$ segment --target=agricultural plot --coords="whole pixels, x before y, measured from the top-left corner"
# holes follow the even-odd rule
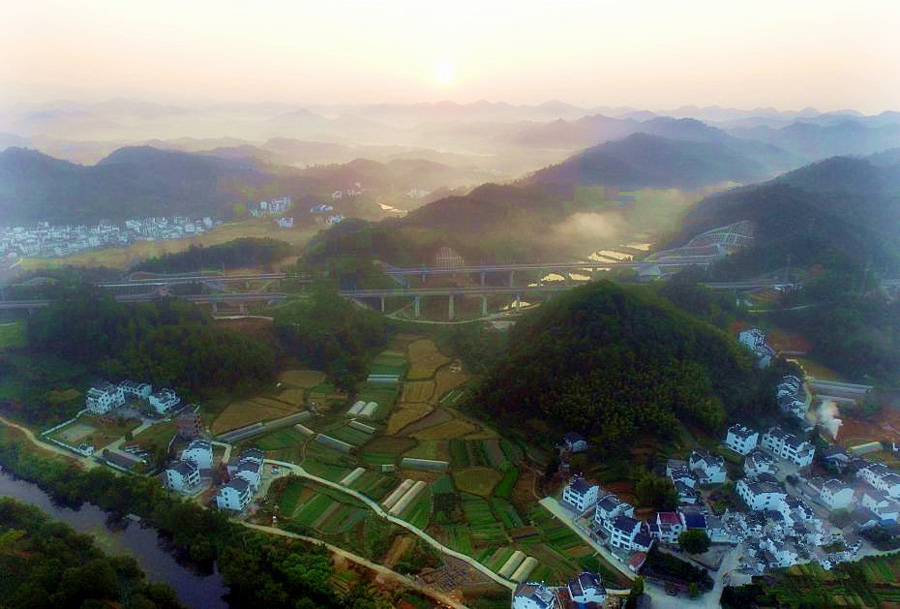
[[[367,382],[360,387],[357,396],[357,400],[367,402],[374,402],[378,404],[378,408],[371,417],[376,420],[387,417],[398,398],[399,392],[399,386],[395,385],[387,385]]]
[[[400,353],[385,351],[378,355],[372,362],[369,369],[370,375],[381,375],[402,377],[408,365],[406,358]]]
[[[386,434],[392,435],[397,433],[407,426],[421,419],[431,413],[433,408],[430,404],[424,403],[412,403],[400,402],[391,414],[388,424]]]
[[[324,382],[325,376],[324,372],[315,371],[309,370],[297,369],[295,370],[287,370],[281,373],[279,380],[282,384],[291,386],[295,388],[304,389],[311,389],[319,385]]]
[[[216,418],[211,427],[212,434],[219,434],[244,427],[257,422],[279,418],[300,410],[301,408],[283,402],[265,398],[253,398],[255,399],[233,402]]]
[[[430,521],[431,507],[431,494],[430,490],[426,488],[416,496],[414,500],[402,511],[401,516],[406,521],[424,531]]]
[[[422,339],[411,343],[408,347],[409,359],[411,364],[407,376],[407,380],[416,380],[429,379],[435,376],[437,369],[449,362],[449,358],[443,355],[432,341],[427,339]]]
[[[292,427],[289,427],[280,429],[268,434],[254,438],[251,441],[252,445],[264,451],[275,451],[280,449],[299,446],[307,440],[307,437]]]
[[[467,382],[470,376],[462,372],[454,372],[449,367],[445,367],[438,370],[435,375],[435,385],[434,394],[435,398],[442,398],[448,395],[452,391],[456,390]]]
[[[329,431],[328,435],[334,438],[352,445],[358,447],[373,439],[372,435],[363,431],[354,428],[346,425],[334,430]]]
[[[435,381],[429,380],[423,381],[411,381],[404,384],[401,401],[404,402],[428,402],[435,393]]]
[[[0,350],[24,346],[26,343],[25,324],[19,321],[10,323],[0,324]]]
[[[512,504],[502,499],[492,498],[491,503],[494,513],[499,517],[503,524],[508,529],[514,529],[524,526],[524,522]]]
[[[489,497],[493,489],[502,478],[502,474],[493,469],[485,467],[471,467],[467,468],[454,470],[453,477],[456,485],[461,491],[484,497]]]
[[[158,446],[166,447],[177,431],[177,427],[175,421],[162,421],[145,429],[133,437],[141,449],[148,449],[155,445]]]
[[[469,555],[473,554],[472,536],[469,527],[465,525],[445,525],[441,527],[442,534],[437,535],[443,542],[447,546],[459,552]]]
[[[449,461],[449,453],[447,441],[431,440],[424,440],[418,442],[416,446],[410,450],[404,453],[404,457],[416,459],[421,459],[445,461]]]
[[[351,488],[360,492],[376,501],[381,501],[396,487],[399,481],[395,476],[387,476],[375,471],[369,470],[351,484]]]
[[[419,440],[441,440],[461,437],[478,430],[478,426],[464,419],[455,418],[432,427],[417,432],[411,435]]]

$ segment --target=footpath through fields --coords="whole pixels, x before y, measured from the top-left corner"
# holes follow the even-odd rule
[[[418,536],[433,547],[446,554],[465,562],[491,578],[495,582],[511,590],[515,589],[517,584],[500,576],[473,558],[445,546],[422,530],[399,518],[391,515],[376,502],[359,492],[342,486],[334,482],[306,472],[301,466],[291,463],[266,459],[266,462],[290,469],[297,475],[333,489],[352,496],[365,504],[380,516]]]
[[[316,538],[296,534],[282,529],[249,523],[245,521],[234,519],[234,521],[246,527],[266,533],[297,539],[325,547],[335,555],[339,556],[401,583],[406,587],[416,590],[432,598],[437,601],[455,609],[465,609],[465,605],[459,603],[443,593],[422,585],[409,577],[396,572],[388,568]]]

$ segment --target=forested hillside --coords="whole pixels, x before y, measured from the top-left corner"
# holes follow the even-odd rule
[[[275,310],[274,315],[279,342],[286,351],[314,369],[325,371],[332,382],[341,389],[352,390],[357,382],[367,375],[366,358],[370,351],[386,342],[387,325],[383,317],[374,311],[360,309],[325,286],[316,286],[308,299],[286,303]]]
[[[129,378],[171,388],[191,396],[197,396],[220,390],[242,391],[251,389],[272,380],[276,369],[275,355],[269,346],[235,333],[215,328],[210,317],[193,304],[177,299],[163,299],[141,304],[118,304],[112,298],[82,293],[59,301],[29,318],[27,332],[31,348],[93,364],[113,379]]]
[[[762,406],[753,402],[754,377],[748,355],[723,332],[680,311],[645,289],[621,287],[605,280],[560,294],[524,317],[511,330],[507,355],[491,370],[472,401],[473,408],[480,408],[507,424],[519,427],[528,419],[537,418],[557,432],[576,431],[594,439],[596,446],[610,454],[621,454],[639,434],[650,434],[665,437],[671,435],[683,421],[709,430],[719,430],[727,414],[740,410],[745,415]]]
[[[169,585],[157,582],[148,582],[134,558],[127,556],[107,556],[97,548],[88,536],[77,533],[66,524],[52,520],[38,508],[3,497],[0,501],[0,573],[0,597],[2,606],[23,609],[46,607],[102,607],[121,606],[128,607],[178,609],[183,607]]]
[[[241,238],[224,243],[207,247],[199,246],[191,246],[187,251],[165,255],[147,260],[135,266],[132,270],[160,273],[176,273],[195,272],[207,269],[216,269],[244,267],[265,267],[290,255],[293,251],[291,245],[282,241],[266,238]]]
[[[682,235],[672,243],[680,245],[699,232],[741,220],[752,220],[757,226],[755,248],[730,257],[716,269],[721,278],[745,278],[785,266],[789,262],[796,266],[820,265],[829,268],[852,271],[861,279],[862,269],[867,266],[872,270],[892,274],[900,272],[900,246],[896,238],[896,228],[900,222],[900,170],[899,166],[879,167],[864,159],[838,157],[813,164],[762,184],[734,190],[703,199],[684,219]]]

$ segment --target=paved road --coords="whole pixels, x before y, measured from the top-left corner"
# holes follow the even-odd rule
[[[325,547],[332,553],[399,582],[405,587],[414,589],[447,606],[457,609],[465,609],[465,606],[454,600],[445,594],[424,586],[408,576],[403,575],[374,562],[316,538],[296,534],[277,528],[254,524],[239,520],[233,520],[247,527],[262,532],[301,540]]]
[[[565,508],[553,497],[546,497],[538,502],[552,514],[568,526],[612,565],[617,568],[620,573],[630,580],[634,580],[635,574],[630,571],[626,564],[621,561],[604,546],[592,538],[573,523],[573,514],[569,509]],[[629,592],[628,591],[610,591],[614,593]]]
[[[517,584],[498,575],[471,557],[447,547],[420,529],[401,519],[391,515],[384,510],[382,506],[365,495],[334,482],[306,472],[301,466],[291,463],[276,460],[266,459],[265,462],[287,468],[301,477],[312,480],[322,485],[352,496],[365,504],[383,518],[413,533],[440,551],[453,557],[465,562],[491,578],[495,582],[513,591]]]

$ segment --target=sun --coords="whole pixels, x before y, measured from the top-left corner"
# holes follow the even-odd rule
[[[453,63],[445,60],[437,64],[434,68],[434,74],[437,81],[440,85],[446,86],[452,84],[455,78],[456,73],[456,69]]]

